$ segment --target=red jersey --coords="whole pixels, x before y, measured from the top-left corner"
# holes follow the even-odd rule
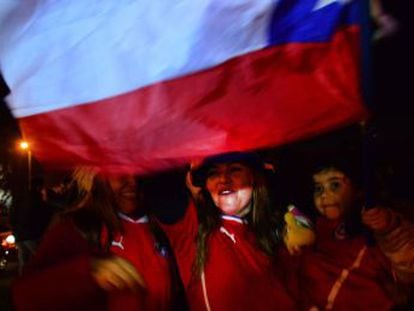
[[[121,221],[123,229],[123,233],[115,236],[110,249],[111,253],[127,260],[132,263],[144,280],[146,284],[147,288],[137,293],[128,292],[113,292],[109,294],[109,310],[169,310],[171,299],[171,280],[168,262],[161,250],[163,249],[158,249],[154,238],[149,226],[147,217],[145,216],[137,220],[132,219],[125,215],[120,214]]]
[[[256,239],[248,224],[240,218],[231,216],[222,216],[222,222],[220,228],[212,233],[208,239],[208,257],[201,277],[191,276],[191,269],[195,255],[195,239],[197,231],[197,223],[194,206],[190,206],[183,221],[175,226],[164,226],[172,245],[175,250],[178,262],[186,289],[189,306],[193,310],[295,310],[294,304],[283,285],[278,275],[278,269],[282,269],[277,263],[256,247]]]
[[[60,310],[64,311],[81,310],[106,310],[107,302],[106,293],[96,283],[91,274],[91,259],[94,254],[92,248],[77,229],[71,220],[67,220],[58,223],[46,232],[36,252],[25,268],[22,276],[16,279],[12,286],[12,294],[15,311],[51,311]]]
[[[75,226],[71,220],[58,223],[47,232],[35,255],[29,263],[23,276],[17,279],[12,288],[13,298],[16,310],[29,311],[39,310],[43,311],[104,310],[165,310],[170,309],[170,292],[171,286],[170,273],[167,260],[156,250],[156,244],[151,232],[146,218],[135,221],[121,215],[121,221],[124,229],[122,234],[117,235],[112,242],[111,253],[130,261],[145,280],[147,288],[134,293],[129,291],[108,293],[101,289],[95,282],[91,274],[91,258],[97,255]]]
[[[391,310],[393,303],[387,291],[387,287],[393,282],[390,262],[377,246],[366,246],[366,239],[363,235],[339,240],[334,235],[334,228],[327,219],[321,218],[316,223],[317,242],[313,249],[304,249],[301,260],[301,277],[300,281],[301,291],[305,301],[305,305],[307,309],[312,306],[316,306],[321,310],[325,309],[340,310]]]

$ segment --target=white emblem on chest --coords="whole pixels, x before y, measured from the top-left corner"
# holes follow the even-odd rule
[[[223,227],[220,227],[220,232],[221,232],[231,239],[235,245],[236,242],[235,235],[231,233]]]
[[[122,243],[123,241],[123,236],[121,236],[119,240],[120,241],[112,241],[111,244],[113,246],[118,247],[123,250],[124,250],[124,247]]]

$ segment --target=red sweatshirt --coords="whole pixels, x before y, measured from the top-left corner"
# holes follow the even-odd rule
[[[390,262],[377,246],[370,247],[366,245],[366,238],[362,235],[338,241],[334,236],[334,228],[327,219],[320,218],[316,223],[317,240],[314,249],[306,249],[302,255],[301,268],[302,270],[300,284],[306,307],[315,306],[322,310],[326,308],[328,301],[332,301],[332,310],[390,310],[393,304],[386,289],[393,282]],[[338,286],[339,279],[342,274],[342,285]],[[331,290],[337,281],[337,290]]]
[[[75,227],[72,221],[67,220],[57,224],[47,232],[35,255],[29,263],[23,275],[15,281],[12,287],[13,300],[16,310],[29,311],[40,310],[44,311],[69,310],[167,310],[170,299],[170,281],[167,261],[155,249],[155,242],[152,236],[147,222],[143,219],[133,222],[123,217],[124,234],[116,237],[112,244],[111,251],[115,254],[130,261],[142,275],[147,285],[147,289],[136,293],[126,292],[113,292],[109,294],[99,288],[91,276],[91,258],[95,255],[90,246]]]
[[[92,250],[88,243],[75,228],[72,221],[63,221],[52,227],[45,235],[35,254],[23,271],[23,275],[16,280],[12,286],[12,293],[15,309],[24,311],[85,310],[106,310],[107,298],[105,292],[98,287],[91,275],[91,263]]]
[[[114,237],[110,251],[114,254],[131,262],[143,278],[148,288],[138,293],[124,292],[114,292],[109,295],[109,310],[119,310],[123,311],[132,310],[169,310],[171,299],[171,281],[168,263],[165,257],[157,250],[154,238],[150,230],[147,217],[143,217],[137,220],[133,220],[125,215],[120,214],[124,233]]]
[[[254,235],[247,223],[237,217],[223,216],[221,227],[210,235],[208,242],[208,257],[202,277],[191,277],[191,268],[195,255],[195,244],[194,240],[197,230],[197,221],[195,215],[195,208],[190,206],[183,221],[176,225],[164,227],[175,251],[187,294],[190,310],[295,310],[293,301],[287,293],[278,275],[279,266],[257,248]]]

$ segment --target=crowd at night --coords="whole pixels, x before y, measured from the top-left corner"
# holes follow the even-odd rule
[[[213,3],[205,8],[185,0],[182,5],[168,4],[168,11],[156,1],[144,11],[142,5],[114,3],[107,6],[76,4],[50,4],[40,1],[31,8],[16,5],[16,14],[0,20],[10,32],[0,31],[0,76],[0,310],[352,310],[411,310],[414,305],[414,193],[411,187],[414,174],[414,127],[412,105],[414,99],[410,77],[414,69],[412,19],[404,0],[362,1],[282,0],[273,5],[248,1],[242,5]],[[149,28],[138,35],[143,48],[129,59],[134,50],[136,30],[143,25]],[[149,22],[161,13],[166,18],[157,28]],[[266,43],[256,39],[266,27]],[[66,26],[54,29],[57,15]],[[86,56],[91,44],[103,45]],[[117,51],[106,52],[114,40]],[[160,31],[172,22],[171,31]],[[26,54],[36,45],[40,50]]]

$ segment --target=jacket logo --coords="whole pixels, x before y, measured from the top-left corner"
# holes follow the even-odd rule
[[[124,247],[122,243],[123,241],[123,236],[121,236],[119,240],[120,241],[112,241],[111,244],[113,246],[118,247],[123,250],[124,250]]]

